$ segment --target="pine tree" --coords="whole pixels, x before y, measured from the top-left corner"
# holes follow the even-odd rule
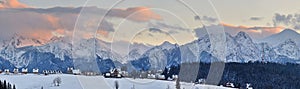
[[[0,81],[0,89],[3,89],[3,84],[1,80]]]
[[[115,88],[118,89],[119,89],[119,85],[118,81],[115,81]]]
[[[11,89],[11,86],[9,82],[8,81],[7,88],[7,89]]]
[[[62,81],[60,77],[56,77],[53,81],[54,86],[60,86],[60,85]]]
[[[170,88],[169,84],[166,89],[170,89]]]
[[[134,83],[132,87],[131,88],[131,89],[135,89]]]
[[[16,89],[15,85],[13,85],[13,89]]]
[[[3,87],[5,89],[7,89],[6,80],[4,80]]]
[[[177,89],[181,89],[180,86],[180,81],[178,77],[176,80],[176,86],[175,84],[176,88]]]

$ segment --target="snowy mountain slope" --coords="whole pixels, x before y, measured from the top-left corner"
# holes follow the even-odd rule
[[[5,40],[3,44],[3,48],[4,47],[8,45],[12,45],[16,47],[20,47],[33,46],[39,46],[44,44],[43,41],[36,39],[23,36],[19,34],[15,34],[10,38],[12,39]]]
[[[238,50],[237,55],[242,57],[239,58],[241,58],[240,60],[241,62],[256,61],[260,59],[260,57],[258,47],[252,40],[249,35],[248,35],[244,32],[240,32],[234,37],[236,38],[234,38],[237,43],[239,50],[238,48],[237,52]],[[229,48],[235,48],[233,47],[226,47]]]
[[[148,45],[139,43],[134,43],[130,45],[128,49],[129,51],[129,52],[125,58],[123,58],[127,60],[125,61],[128,61],[137,59],[142,56],[142,54],[146,53],[145,52],[153,47],[152,45]]]
[[[49,52],[54,54],[56,58],[61,58],[59,59],[64,60],[65,57],[63,56],[67,56],[71,55],[71,52],[72,44],[64,40],[68,40],[62,37],[54,37],[46,44],[41,46],[37,46],[37,49],[41,52]]]
[[[2,57],[4,62],[9,61],[13,66],[18,68],[27,67],[37,67],[39,63],[49,63],[52,68],[56,69],[68,67],[67,66],[57,67],[66,63],[65,65],[72,66],[72,62],[77,56],[85,60],[82,61],[93,60],[96,64],[101,66],[106,63],[109,64],[98,69],[104,71],[108,68],[112,68],[124,65],[128,66],[129,64],[135,68],[139,70],[158,69],[163,69],[172,65],[177,65],[183,62],[213,62],[217,60],[212,56],[210,48],[211,44],[210,42],[209,35],[206,34],[197,40],[183,45],[172,44],[168,42],[164,42],[163,44],[156,46],[149,46],[142,44],[131,44],[129,48],[130,48],[129,55],[125,56],[121,56],[118,52],[111,50],[111,43],[105,42],[98,39],[90,38],[92,39],[83,39],[72,44],[65,38],[54,37],[49,41],[43,44],[27,46],[23,46],[23,43],[28,43],[28,41],[38,44],[39,42],[36,40],[19,36],[17,36],[6,42],[0,51],[0,57]],[[247,33],[243,32],[239,32],[237,35],[233,36],[227,33],[226,34],[226,53],[225,51],[226,61],[224,62],[245,62],[262,61],[262,60],[270,62],[283,63],[289,62],[298,63],[300,58],[300,50],[296,43],[299,41],[290,40],[288,39],[282,42],[275,46],[271,45],[269,42],[261,43],[255,43]],[[292,30],[287,29],[282,32],[278,34],[269,37],[280,36],[286,36],[291,34],[291,37],[300,35]],[[101,60],[99,59],[103,60],[103,63],[96,62]],[[46,68],[46,66],[38,66],[42,68]],[[42,58],[43,55],[49,58]],[[42,60],[46,62],[40,62],[39,60]],[[289,37],[283,37],[284,39]]]
[[[240,62],[242,63],[258,61],[262,61],[281,63],[288,63],[286,62],[298,63],[299,57],[299,48],[295,42],[291,40],[288,40],[275,47],[271,46],[267,43],[255,43],[247,33],[243,32],[239,32],[236,36],[231,36],[230,34],[226,33],[226,61],[224,62]],[[140,57],[140,63],[146,63],[149,61],[150,64],[147,64],[147,66],[151,66],[151,68],[162,68],[162,66],[157,67],[161,63],[167,67],[171,65],[170,58],[175,60],[172,61],[175,62],[179,63],[184,62],[200,62],[198,61],[207,62],[212,62],[216,61],[215,56],[214,58],[211,54],[210,48],[211,44],[208,35],[205,35],[200,38],[199,39],[192,42],[184,45],[178,46],[179,50],[176,51],[178,52],[174,52],[177,46],[166,46],[170,48],[168,49],[164,49],[165,45],[163,45],[157,46],[149,50],[144,54]],[[178,53],[175,55],[171,55],[175,53]],[[174,61],[176,60],[181,60],[179,61]]]
[[[286,56],[292,59],[299,59],[300,57],[300,52],[299,48],[296,43],[296,42],[291,39],[286,40],[285,42],[281,43],[277,46],[275,48],[275,52],[279,55],[281,55]]]
[[[295,31],[291,29],[286,29],[277,34],[274,34],[259,41],[260,42],[265,42],[269,44],[274,47],[275,46],[279,45],[281,43],[285,42],[287,40],[291,39],[295,41],[298,47],[300,47],[300,34]]]
[[[143,54],[139,57],[134,57],[139,59],[133,59],[130,63],[138,69],[150,69],[150,63],[151,65],[151,69],[163,69],[168,63],[168,57],[167,55],[169,54],[169,50],[171,50],[177,47],[179,45],[168,43],[170,42],[164,42],[164,43],[158,46],[156,46],[148,50]],[[146,66],[141,66],[140,63],[144,65],[148,65]],[[143,68],[137,68],[139,67],[145,67]]]

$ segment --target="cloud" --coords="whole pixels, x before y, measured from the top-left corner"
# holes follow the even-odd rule
[[[111,11],[107,14],[110,16],[113,16],[123,18],[125,18],[133,21],[142,22],[153,20],[162,20],[162,17],[159,15],[153,12],[150,8],[146,7],[130,7],[132,8],[122,9],[115,9],[109,10]],[[131,15],[133,16],[130,16]]]
[[[150,28],[149,31],[155,33],[166,33],[161,30],[156,28]]]
[[[54,36],[71,36],[73,30],[76,23],[77,18],[82,7],[72,8],[74,7],[62,7],[44,8],[46,9],[38,8],[25,8],[30,6],[28,6],[19,2],[14,0],[5,1],[1,2],[0,8],[2,5],[4,9],[0,10],[0,27],[1,27],[0,31],[4,32],[6,33],[0,33],[0,41],[9,38],[12,34],[17,33],[23,34],[27,36],[41,39],[45,40],[49,40]],[[87,13],[89,16],[85,18],[88,21],[83,23],[85,27],[80,27],[80,29],[86,37],[92,37],[95,32],[90,32],[86,31],[86,29],[93,28],[98,31],[96,33],[104,37],[108,37],[109,33],[115,31],[113,22],[108,21],[108,19],[113,18],[125,18],[133,13],[139,12],[127,19],[136,22],[140,22],[154,20],[161,20],[162,18],[157,14],[153,12],[150,8],[144,7],[133,7],[125,9],[111,9],[110,11],[102,21],[98,28],[98,22],[100,18],[98,17],[104,16],[107,10],[102,8],[92,7],[86,7]]]
[[[209,23],[214,23],[218,20],[216,18],[207,16],[202,16],[200,19],[203,21],[205,21]]]
[[[30,7],[25,4],[21,3],[17,0],[3,0],[5,1],[1,1],[0,4],[0,9],[7,8],[27,8]]]
[[[249,18],[251,19],[249,20],[255,21],[259,21],[265,18],[262,17],[254,16]]]
[[[236,35],[238,32],[242,31],[248,33],[252,38],[257,39],[261,39],[265,37],[269,36],[273,34],[281,32],[284,28],[285,27],[259,27],[243,26],[238,26],[222,22],[218,25],[212,25],[200,28],[195,29],[194,31],[197,37],[201,37],[205,35],[203,34],[207,34],[206,28],[207,30],[212,29],[217,29],[224,28],[224,30],[227,34],[228,33],[232,35]]]
[[[1,32],[6,32],[4,33],[0,33],[1,40],[2,39],[4,39],[11,36],[8,36],[15,33],[28,33],[29,35],[29,32],[34,33],[43,32],[40,36],[42,36],[38,38],[42,38],[47,37],[49,36],[45,36],[41,35],[44,34],[45,31],[48,31],[49,34],[51,34],[50,30],[51,31],[58,29],[53,26],[53,21],[55,20],[49,21],[49,16],[41,14],[28,12],[24,12],[8,10],[2,10],[0,14],[0,22]],[[20,14],[21,13],[23,14]]]
[[[114,27],[113,29],[113,24],[104,19],[100,24],[99,28],[97,29],[102,30],[103,30],[111,32],[115,31]]]
[[[154,28],[150,28],[148,29],[143,31],[135,35],[135,36],[132,40],[132,42],[139,43],[150,44],[154,44],[156,45],[161,44],[166,41],[167,41],[171,43],[176,43],[176,41],[169,33],[164,31],[160,29]]]
[[[52,32],[53,37],[54,36],[59,37],[64,37],[67,33],[67,31],[63,29],[58,29]]]
[[[189,31],[189,29],[181,27],[181,26],[176,25],[172,25],[160,22],[150,23],[152,22],[148,23],[148,26],[154,28],[158,28],[168,30],[169,33],[177,33],[179,31]]]
[[[274,17],[273,18],[273,25],[276,26],[280,26],[280,25],[284,26],[298,30],[300,30],[300,14],[297,13],[293,14],[283,14],[275,13]]]

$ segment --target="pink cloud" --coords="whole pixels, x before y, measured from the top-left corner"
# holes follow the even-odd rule
[[[226,32],[229,32],[231,34],[236,34],[241,31],[243,31],[247,33],[251,36],[255,38],[261,38],[272,35],[273,34],[275,34],[280,32],[285,28],[281,26],[274,27],[270,27],[258,26],[259,27],[253,26],[255,27],[251,26],[239,26],[226,23],[223,22],[219,24],[224,27]]]
[[[122,9],[115,9],[111,10],[111,13],[110,11],[109,15],[123,18],[127,18],[127,19],[135,21],[139,21],[143,22],[148,21],[153,19],[154,20],[162,20],[162,17],[158,14],[157,14],[150,9],[152,8],[144,7],[130,7],[132,8]],[[133,16],[130,16],[131,15]],[[128,17],[129,16],[131,17]]]
[[[1,8],[27,8],[30,7],[25,4],[21,3],[17,0],[5,0],[1,2],[0,7]]]

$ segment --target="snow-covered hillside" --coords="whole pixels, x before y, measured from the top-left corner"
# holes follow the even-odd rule
[[[127,78],[117,79],[109,78],[105,78],[101,76],[87,76],[60,74],[44,76],[46,75],[36,75],[32,74],[24,75],[6,75],[0,74],[0,78],[1,80],[5,80],[10,83],[15,84],[17,89],[69,89],[114,89],[115,81],[117,81],[119,85],[120,89],[133,89],[132,86],[135,89],[166,89],[169,85],[170,89],[175,89],[175,81],[151,80],[153,79],[133,79]],[[181,82],[181,87],[187,89],[229,89],[229,88],[211,85],[195,85],[191,83],[187,83]],[[53,81],[56,77],[60,77],[62,82],[60,86],[55,86],[53,85]]]

